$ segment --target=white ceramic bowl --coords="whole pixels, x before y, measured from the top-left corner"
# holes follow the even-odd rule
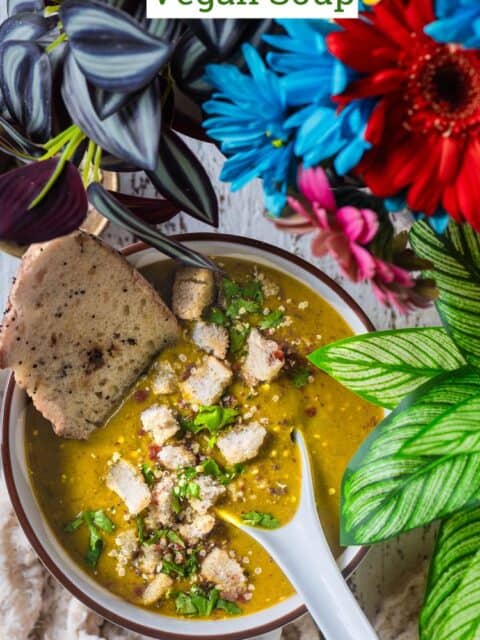
[[[7,486],[15,511],[26,534],[47,569],[75,596],[90,608],[106,618],[124,627],[145,635],[166,640],[206,639],[231,640],[254,637],[280,627],[303,614],[305,609],[299,596],[294,595],[281,603],[253,614],[219,621],[192,620],[168,617],[138,607],[109,592],[89,577],[69,556],[59,543],[46,521],[37,503],[28,476],[24,443],[25,430],[24,425],[27,395],[16,385],[12,375],[6,390],[3,411],[2,455]],[[246,238],[216,234],[192,234],[178,237],[189,246],[208,255],[246,258],[285,272],[309,286],[331,304],[358,335],[374,329],[365,314],[348,294],[322,272],[294,255],[264,243]],[[159,252],[140,243],[125,248],[124,253],[130,262],[139,269],[165,259]],[[345,576],[352,572],[366,553],[365,547],[347,547],[337,561]]]

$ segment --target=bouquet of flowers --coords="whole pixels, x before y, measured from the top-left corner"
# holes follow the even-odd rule
[[[217,90],[204,106],[207,117],[204,125],[209,135],[219,142],[227,158],[221,177],[236,190],[256,176],[263,181],[266,208],[278,227],[304,232],[315,228],[314,253],[331,252],[338,260],[343,272],[354,280],[370,280],[379,299],[403,310],[426,303],[432,290],[410,274],[395,250],[386,261],[375,239],[388,213],[408,209],[418,218],[426,218],[437,232],[444,233],[450,217],[480,230],[480,184],[476,176],[480,168],[480,4],[475,0],[378,0],[366,7],[358,20],[340,20],[334,23],[318,20],[278,20],[282,32],[263,36],[269,50],[263,55],[247,44],[242,46],[248,74],[229,64],[207,66],[207,79]],[[355,206],[355,197],[348,210],[338,204],[344,186],[360,194],[365,187],[376,199],[373,210]],[[328,192],[328,180],[336,195],[337,204]]]

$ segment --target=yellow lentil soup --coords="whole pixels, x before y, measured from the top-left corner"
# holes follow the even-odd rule
[[[26,442],[31,481],[41,507],[53,531],[72,558],[105,587],[129,601],[167,615],[223,617],[254,612],[278,603],[293,594],[291,585],[265,551],[245,534],[216,517],[215,507],[228,510],[244,520],[268,527],[286,523],[295,513],[300,491],[299,456],[290,436],[293,428],[302,430],[310,450],[315,477],[319,511],[331,547],[338,555],[338,518],[340,481],[347,461],[380,417],[380,412],[307,363],[305,356],[320,346],[350,335],[351,330],[334,309],[311,289],[282,272],[239,259],[218,258],[227,275],[217,305],[205,310],[203,318],[229,332],[230,346],[225,363],[233,371],[233,379],[215,405],[206,408],[187,401],[179,388],[206,356],[192,339],[193,321],[182,321],[180,341],[158,355],[149,372],[141,378],[113,417],[86,441],[65,440],[55,436],[50,426],[29,406]],[[168,474],[173,478],[172,509],[167,526],[156,527],[149,518],[149,507],[132,517],[123,499],[107,485],[106,476],[121,459],[152,489]],[[247,334],[256,330],[279,346],[284,362],[278,376],[270,382],[247,383],[243,374]],[[239,464],[231,464],[220,451],[221,439],[232,430],[254,422],[265,435],[257,454]],[[241,588],[231,594],[202,576],[202,563],[214,549],[226,554],[242,573]],[[181,534],[185,519],[201,501],[199,486],[208,469],[210,486],[217,486],[216,504],[201,507],[202,523],[216,522],[211,531],[191,544]],[[145,410],[161,405],[180,425],[165,447],[157,445],[142,423]],[[169,299],[174,265],[162,263],[144,269],[145,274]],[[172,445],[188,448],[189,465],[165,472],[158,456]],[[169,584],[162,597],[146,601],[145,588],[160,574]],[[158,373],[168,371],[180,384],[164,394],[156,393]]]

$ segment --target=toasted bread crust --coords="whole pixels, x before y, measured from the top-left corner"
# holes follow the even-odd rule
[[[0,330],[0,368],[13,368],[16,381],[32,398],[35,406],[52,424],[57,435],[74,438],[85,438],[108,418],[126,392],[160,349],[178,336],[178,325],[176,319],[150,284],[118,253],[93,236],[80,231],[70,235],[30,247],[24,256],[9,298],[9,302]]]

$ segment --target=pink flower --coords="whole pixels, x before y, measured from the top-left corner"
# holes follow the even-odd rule
[[[379,229],[377,213],[369,209],[361,209],[351,206],[337,207],[334,195],[325,173],[321,167],[307,169],[299,168],[298,183],[303,199],[288,197],[289,205],[306,223],[296,223],[290,227],[302,233],[311,230],[318,230],[311,246],[313,253],[318,256],[329,254],[334,256],[344,276],[355,282],[370,281],[374,292],[379,301],[404,313],[418,306],[427,306],[430,302],[420,291],[419,282],[406,270],[392,263],[388,263],[373,255],[369,247]]]
[[[368,244],[375,236],[378,230],[378,220],[375,211],[347,206],[337,209],[334,196],[325,173],[321,167],[304,170],[300,168],[298,180],[300,189],[303,195],[309,202],[309,208],[305,207],[300,201],[292,197],[288,199],[290,205],[298,214],[311,221],[312,227],[320,230],[312,244],[312,250],[315,255],[320,256],[330,253],[335,257],[343,274],[350,279],[356,282],[371,279],[375,272],[375,260],[369,251],[362,246]]]

